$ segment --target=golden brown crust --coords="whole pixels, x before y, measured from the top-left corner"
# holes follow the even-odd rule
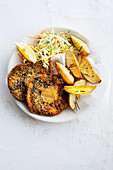
[[[14,67],[10,72],[8,75],[8,80],[7,78],[8,83],[8,87],[10,91],[11,94],[17,99],[21,101],[23,101],[27,98],[26,97],[27,86],[31,78],[35,76],[39,73],[49,72],[47,71],[48,70],[42,67],[42,63],[41,62],[34,64],[30,63],[24,64],[19,64]]]
[[[101,81],[100,77],[96,74],[93,68],[88,60],[89,59],[85,56],[81,55],[76,55],[77,60],[78,60],[81,72],[86,80],[93,84],[100,83]]]
[[[61,75],[62,79],[68,84],[74,84],[74,78],[70,73],[69,71],[65,66],[58,62],[55,63],[55,64],[57,72]]]
[[[28,106],[31,112],[37,114],[42,115],[53,116],[57,114],[60,114],[67,106],[67,96],[68,94],[63,90],[64,84],[64,83],[61,77],[56,75],[48,74],[39,74],[39,75],[31,79],[28,86],[27,91],[27,100]]]
[[[73,49],[70,49],[66,51],[65,59],[66,61],[67,68],[70,69],[70,70],[75,77],[78,78],[82,78],[82,76],[80,72],[79,64],[72,50]]]
[[[23,101],[25,99],[21,97],[18,97],[20,96],[16,94],[15,91],[14,92],[11,88],[11,84],[10,86],[11,83],[10,78],[11,74],[15,71],[13,70],[17,69],[19,66],[20,68],[24,66],[26,64],[19,64],[17,65],[12,69],[8,75],[7,79],[8,85],[8,89],[9,87],[10,92],[13,96],[14,97],[19,100]]]
[[[79,38],[75,36],[72,35],[70,36],[72,41],[74,45],[81,54],[87,56],[90,54],[90,50],[88,46],[84,41]]]

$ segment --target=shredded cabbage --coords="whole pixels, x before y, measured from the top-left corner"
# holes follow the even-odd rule
[[[43,63],[43,67],[44,67],[48,68],[49,66],[49,60],[55,55],[61,53],[65,53],[67,49],[70,49],[68,48],[72,47],[72,43],[71,45],[69,34],[71,33],[67,33],[63,32],[59,33],[54,32],[53,28],[48,30],[42,32],[44,33],[39,34],[38,38],[37,39],[33,45],[32,47],[31,45],[32,48],[35,52],[37,61],[40,61],[40,59]]]

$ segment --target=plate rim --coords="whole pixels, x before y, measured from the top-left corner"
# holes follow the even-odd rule
[[[21,104],[20,106],[21,101],[19,101],[12,96],[13,99],[18,106],[24,113],[37,120],[38,120],[51,123],[61,123],[71,121],[77,118],[78,114],[76,114],[73,110],[73,116],[67,119],[58,119],[58,120],[54,118],[57,116],[57,117],[61,114],[63,113],[58,114],[58,115],[49,117],[49,116],[38,115],[30,112],[31,111],[27,112],[23,109],[22,110]],[[69,30],[71,31],[73,35],[78,36],[80,38],[88,44],[89,44],[89,40],[77,31],[74,30],[69,28],[59,27],[51,27],[55,30],[67,30],[65,31]],[[17,48],[15,47],[12,51],[12,52],[9,59],[7,69],[7,77],[10,71],[9,66],[10,68],[10,64],[12,57],[13,53],[18,50],[15,49]],[[6,76],[6,81],[7,87],[8,89],[8,85],[7,78]],[[28,36],[24,37],[21,41],[22,41],[27,38],[27,37]],[[30,35],[34,35],[38,33],[31,33],[33,34],[28,34]],[[46,29],[52,29],[50,28],[45,27],[44,31]],[[39,30],[40,32],[40,29]]]

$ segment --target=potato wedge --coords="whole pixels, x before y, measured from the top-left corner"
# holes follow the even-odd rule
[[[79,101],[78,95],[74,94],[69,94],[69,104],[70,108],[74,110],[75,108],[76,110],[76,106],[78,102],[78,99]]]
[[[82,76],[80,72],[79,64],[72,50],[73,49],[70,49],[66,51],[65,58],[66,64],[68,68],[69,70],[70,68],[70,70],[74,76],[78,78],[82,78]]]
[[[56,69],[61,76],[64,81],[68,84],[74,84],[74,78],[70,73],[68,69],[63,65],[60,63],[57,62],[55,63]]]
[[[74,86],[85,86],[87,82],[86,80],[82,79],[78,80],[74,83],[73,87]]]
[[[97,75],[91,65],[86,56],[78,55],[76,55],[76,57],[78,61],[80,68],[81,72],[85,78],[87,80],[91,83],[94,84],[102,82],[101,81],[100,77]]]
[[[90,50],[87,44],[82,40],[76,37],[71,35],[72,36],[70,36],[73,43],[79,52],[80,51],[83,55],[87,55],[86,56],[90,54]]]
[[[95,86],[64,86],[64,90],[68,92],[68,93],[77,94],[86,94],[91,92],[97,87]]]
[[[72,107],[70,108],[74,110],[75,109],[77,104],[80,97],[80,94],[71,94],[70,92],[69,97],[69,106]],[[87,81],[82,79],[77,81],[74,83],[74,86],[85,86],[87,82],[85,82]]]

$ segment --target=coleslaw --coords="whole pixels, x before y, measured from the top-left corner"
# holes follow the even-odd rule
[[[53,56],[56,56],[54,55],[65,53],[70,47],[75,48],[72,43],[70,39],[70,32],[63,32],[57,33],[52,29],[48,29],[50,30],[46,30],[42,32],[43,33],[37,35],[36,37],[31,37],[30,35],[30,38],[34,38],[38,39],[33,43],[35,44],[29,44],[31,48],[35,51],[36,57],[37,62],[41,60],[43,63],[43,67],[48,68],[49,66],[49,62]]]

